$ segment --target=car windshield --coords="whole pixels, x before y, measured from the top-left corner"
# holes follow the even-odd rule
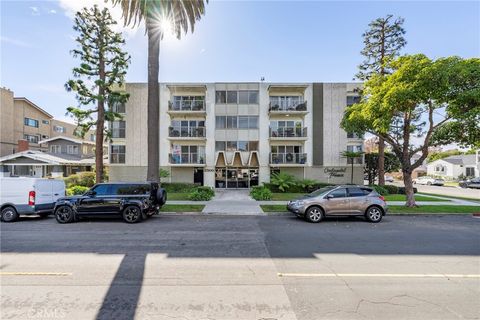
[[[330,191],[336,187],[334,186],[327,186],[329,187],[325,187],[318,189],[315,191],[311,193],[306,195],[308,197],[316,197],[320,195],[324,194]]]

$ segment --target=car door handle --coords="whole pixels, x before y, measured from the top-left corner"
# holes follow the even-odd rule
[[[53,195],[57,196],[60,194],[56,193]]]

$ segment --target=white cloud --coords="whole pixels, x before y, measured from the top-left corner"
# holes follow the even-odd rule
[[[35,15],[40,15],[40,13],[38,7],[36,7],[32,6],[31,8],[30,6],[31,12],[31,14],[37,16]]]
[[[52,14],[56,14],[57,12],[58,11],[51,9],[53,10],[49,10],[49,13]]]
[[[17,39],[7,38],[9,37],[0,36],[0,41],[6,43],[11,44],[16,46],[25,47],[32,47],[32,45],[26,42]]]
[[[61,8],[65,11],[66,16],[73,20],[76,13],[85,7],[92,8],[95,4],[102,8],[108,7],[114,20],[117,21],[117,25],[113,29],[118,32],[123,32],[126,37],[129,38],[133,37],[139,30],[143,32],[145,27],[143,23],[137,27],[133,28],[130,26],[124,27],[124,21],[122,16],[122,12],[119,6],[113,7],[111,3],[103,0],[84,0],[80,1],[70,0],[60,0],[59,4]]]
[[[203,48],[200,50],[200,54],[202,54],[206,52],[206,50],[207,49]]]

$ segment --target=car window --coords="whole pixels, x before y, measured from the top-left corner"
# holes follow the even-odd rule
[[[341,198],[346,197],[346,189],[344,188],[340,188],[342,189],[338,189],[333,191],[328,194],[331,195],[332,195],[334,199],[335,198]]]
[[[335,187],[330,186],[326,186],[328,187],[325,187],[318,189],[307,195],[309,197],[315,197],[324,194],[329,191],[333,189]]]
[[[133,184],[131,185],[119,185],[115,187],[117,187],[115,190],[115,194],[120,195],[142,195],[149,194],[150,190],[150,186],[148,185],[137,185]]]
[[[93,190],[95,191],[97,196],[100,196],[109,194],[109,191],[110,185],[106,184],[100,184],[102,185],[97,185]]]
[[[368,194],[372,193],[373,190],[368,188],[362,188],[362,190],[364,194],[364,195],[368,195]]]
[[[365,196],[365,192],[360,188],[348,188],[348,196],[351,197],[358,197]]]

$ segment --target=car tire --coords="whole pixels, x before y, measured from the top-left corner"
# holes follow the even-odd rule
[[[55,217],[58,223],[63,224],[70,223],[74,221],[74,212],[72,208],[69,206],[66,205],[58,207],[55,211]]]
[[[316,206],[313,206],[308,208],[305,214],[305,219],[309,222],[314,223],[318,223],[323,220],[324,216],[324,212],[323,211],[320,207]]]
[[[383,216],[383,212],[381,208],[377,206],[371,206],[366,210],[365,217],[368,221],[373,223],[377,223],[381,221]]]
[[[17,220],[18,220],[19,216],[15,208],[11,206],[7,206],[1,210],[1,216],[0,218],[2,222],[13,222]]]
[[[136,223],[142,220],[142,213],[139,207],[138,206],[130,205],[131,206],[127,206],[122,212],[122,215],[125,222],[130,223]]]
[[[431,185],[433,184],[429,181],[428,180],[427,185],[431,186],[429,185]]]

